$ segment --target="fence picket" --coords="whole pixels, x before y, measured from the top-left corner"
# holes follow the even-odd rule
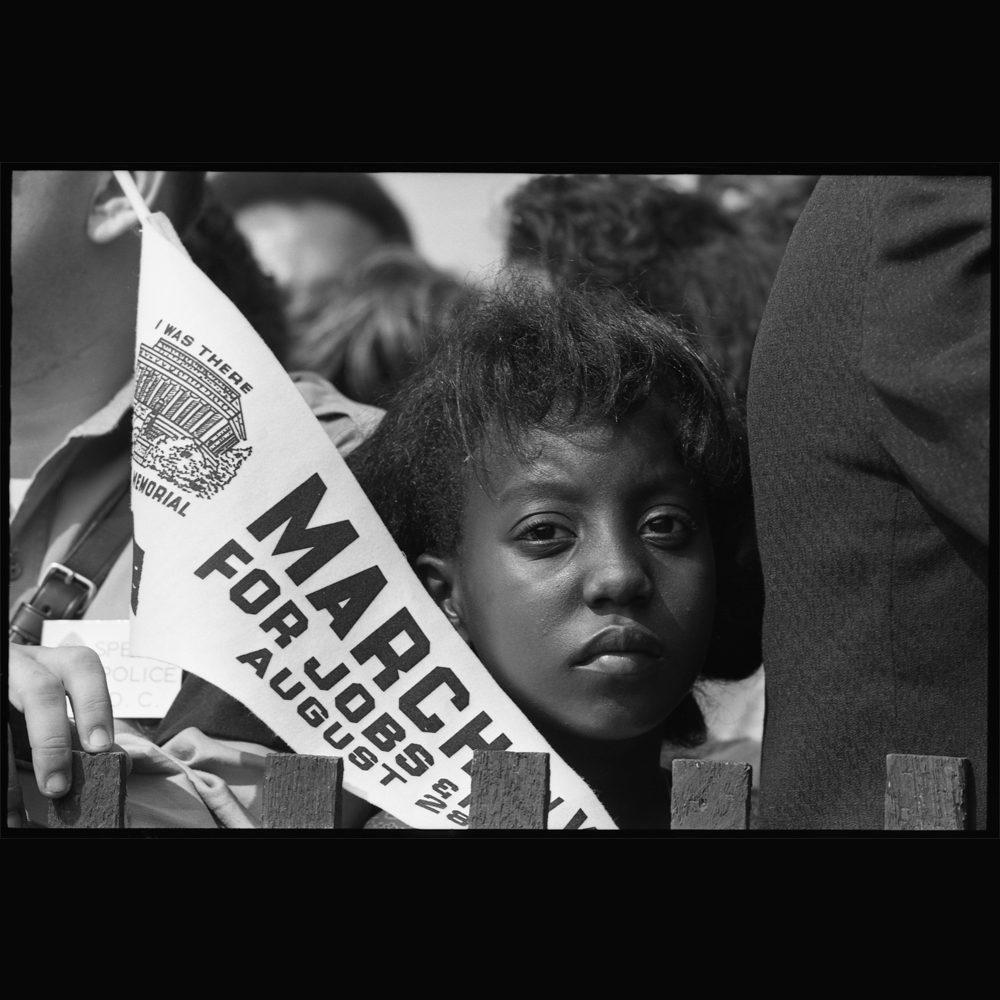
[[[687,759],[675,759],[672,765],[671,830],[748,830],[749,824],[752,768],[750,764]]]
[[[886,758],[885,830],[967,830],[973,828],[972,805],[969,784],[972,764],[967,758],[903,754],[889,754]]]
[[[487,830],[543,830],[547,828],[547,819],[549,792],[549,758],[547,753],[528,753],[475,750],[473,756],[470,813],[470,829]]]
[[[262,820],[264,829],[339,829],[342,822],[342,783],[343,767],[341,757],[273,753],[268,755],[265,767],[262,796]]]
[[[91,754],[78,751],[72,751],[72,777],[70,790],[62,798],[48,801],[47,827],[55,829],[122,829],[128,826],[126,792],[127,754],[118,751]]]

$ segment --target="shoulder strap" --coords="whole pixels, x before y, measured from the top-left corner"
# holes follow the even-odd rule
[[[126,476],[96,512],[62,563],[50,564],[40,585],[30,598],[21,603],[12,616],[9,629],[9,638],[12,643],[35,645],[40,644],[42,624],[45,620],[72,619],[81,617],[131,537],[132,531],[132,518],[130,506],[130,476]]]

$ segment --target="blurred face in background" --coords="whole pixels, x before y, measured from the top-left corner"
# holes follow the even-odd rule
[[[11,266],[15,319],[26,314],[32,309],[41,309],[51,304],[51,297],[61,295],[74,276],[84,271],[86,257],[91,248],[87,236],[87,222],[97,174],[92,171],[14,171],[12,179],[11,216]]]
[[[55,367],[63,357],[84,351],[95,341],[109,336],[123,325],[134,332],[139,246],[138,238],[108,238],[100,232],[101,206],[120,192],[103,184],[104,171],[13,171],[11,198],[11,263],[13,319],[12,358],[14,384],[38,377]],[[131,358],[131,350],[125,350],[126,362]]]
[[[262,269],[272,276],[289,297],[289,314],[295,315],[302,311],[308,299],[308,290],[314,285],[349,270],[384,241],[374,225],[346,207],[318,200],[308,200],[300,203],[264,202],[246,206],[235,213],[236,224],[249,242]]]

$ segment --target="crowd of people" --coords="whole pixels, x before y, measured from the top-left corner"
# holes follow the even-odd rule
[[[491,281],[473,285],[423,259],[404,213],[370,174],[134,172],[146,204],[168,215],[195,264],[233,301],[291,377],[441,612],[554,750],[589,783],[621,829],[668,829],[672,757],[747,760],[755,765],[754,829],[881,829],[886,753],[956,756],[972,760],[976,826],[987,826],[987,640],[991,247],[990,177],[844,177],[705,174],[691,191],[649,175],[535,175],[506,201],[505,268]],[[110,171],[13,171],[8,828],[42,821],[45,802],[69,791],[69,749],[129,751],[137,826],[258,826],[265,754],[291,749],[237,700],[192,673],[162,720],[113,719],[101,662],[92,649],[39,645],[45,618],[127,619],[134,559],[127,509],[139,239],[135,210]],[[348,794],[344,825],[377,829],[405,825]],[[84,599],[73,587],[74,572],[97,585]]]

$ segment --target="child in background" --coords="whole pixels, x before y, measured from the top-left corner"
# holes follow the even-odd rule
[[[740,679],[759,667],[762,590],[754,543],[744,431],[723,382],[688,335],[628,304],[618,293],[596,297],[512,280],[482,296],[463,313],[431,362],[403,387],[376,433],[351,456],[350,465],[385,523],[443,612],[499,683],[564,760],[589,783],[621,829],[669,828],[670,775],[659,767],[663,742],[692,747],[704,738],[704,723],[691,689],[699,678]]]

